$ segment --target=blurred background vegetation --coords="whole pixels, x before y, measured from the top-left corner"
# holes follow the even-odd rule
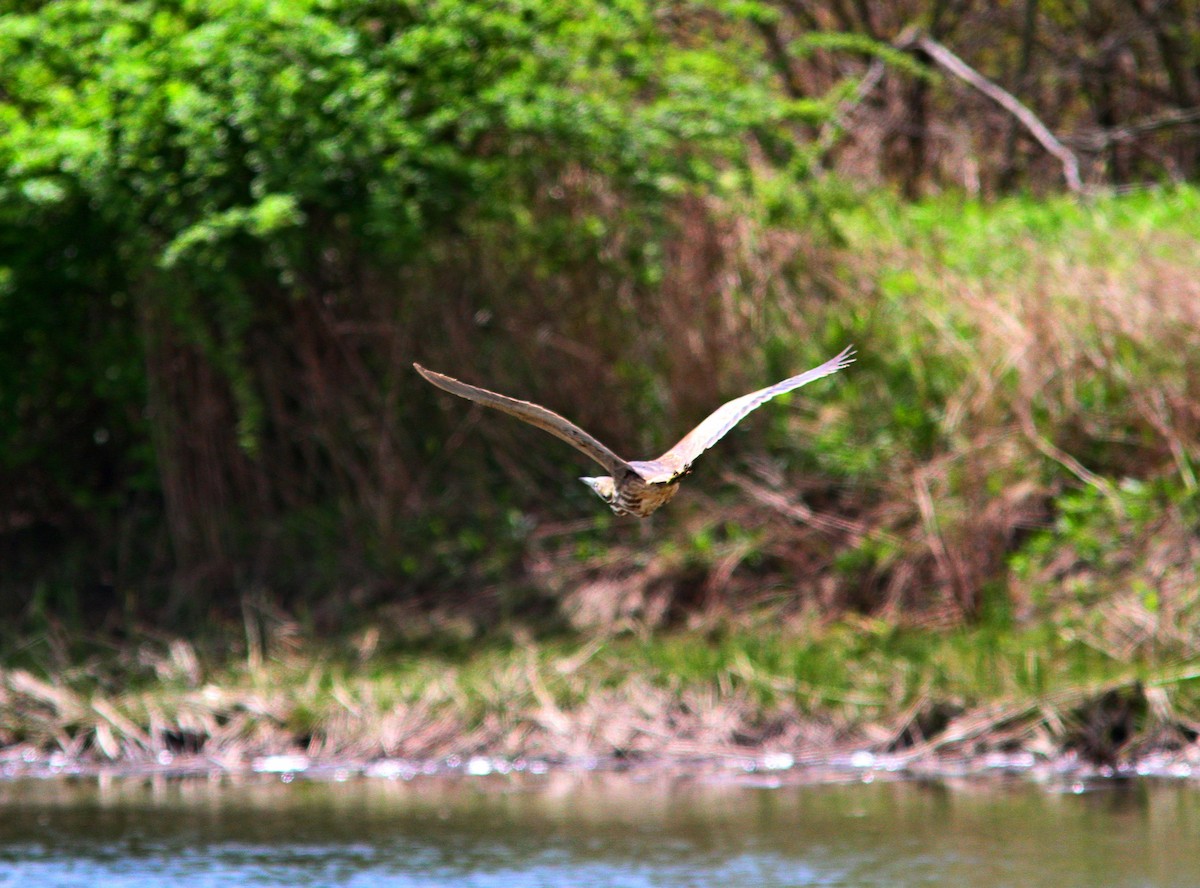
[[[54,626],[116,633],[152,626],[171,633],[220,622],[252,600],[328,630],[435,610],[480,624],[513,617],[541,626],[656,626],[758,606],[786,613],[871,613],[938,625],[1054,618],[1105,651],[1194,653],[1200,641],[1200,494],[1200,190],[1200,9],[1194,1],[906,0],[901,3],[559,0],[12,2],[0,16],[0,603],[9,633]],[[720,401],[818,363],[854,342],[860,362],[746,422],[671,506],[643,524],[613,518],[578,481],[579,455],[538,432],[443,397],[411,372],[412,361],[551,406],[637,459],[658,453]],[[1078,161],[1088,196],[1062,197],[1063,167],[1000,103],[937,65],[912,37],[914,27],[1023,103]]]

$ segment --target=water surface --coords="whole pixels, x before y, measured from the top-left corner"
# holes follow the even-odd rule
[[[501,886],[688,886],[976,886],[1140,886],[1144,888],[1196,888],[1200,883],[1200,789],[1193,783],[1157,781],[1109,782],[1083,791],[1040,787],[1027,781],[887,782],[761,787],[666,774],[549,773],[307,782],[272,776],[233,778],[47,779],[0,782],[0,886],[159,886],[326,885],[497,888]]]

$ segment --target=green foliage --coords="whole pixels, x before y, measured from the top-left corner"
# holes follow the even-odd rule
[[[987,204],[950,195],[908,206],[881,192],[867,196],[861,207],[838,212],[836,218],[853,251],[871,255],[873,295],[852,300],[840,317],[848,338],[861,343],[859,361],[844,381],[863,408],[822,430],[832,445],[818,449],[855,468],[900,452],[927,456],[954,451],[959,437],[1017,421],[1016,410],[1026,404],[1035,426],[1051,440],[1062,440],[1085,465],[1107,476],[1154,474],[1161,468],[1161,434],[1179,434],[1181,442],[1192,439],[1185,417],[1196,365],[1186,279],[1195,273],[1196,190],[1183,188],[1095,198],[1086,205],[1066,198],[1011,198]],[[1145,403],[1177,404],[1155,420],[1155,430],[1147,427]],[[831,446],[871,440],[874,446]],[[976,404],[977,426],[965,404]],[[1171,431],[1169,414],[1184,425]],[[1190,472],[1185,463],[1175,467],[1186,478]]]
[[[0,29],[8,131],[0,152],[6,160],[5,207],[36,224],[39,215],[79,194],[121,240],[117,247],[135,272],[147,273],[156,263],[189,272],[246,274],[231,243],[243,234],[287,281],[302,266],[306,243],[293,232],[326,212],[372,247],[406,258],[436,235],[460,226],[464,212],[518,221],[527,213],[530,187],[566,164],[578,164],[659,197],[702,183],[712,184],[723,160],[742,155],[746,130],[778,123],[785,109],[756,81],[752,58],[718,43],[683,49],[665,39],[646,4],[507,3],[284,3],[259,0],[251,3],[47,3],[36,14],[6,16]]]
[[[851,32],[809,32],[793,41],[789,48],[792,54],[798,58],[802,58],[821,50],[830,50],[849,53],[854,53],[877,58],[895,69],[917,79],[931,79],[930,70],[916,61],[910,54],[864,34]]]
[[[1200,527],[1200,495],[1169,478],[1146,482],[1127,478],[1118,487],[1107,490],[1092,486],[1069,490],[1056,500],[1054,525],[1036,533],[1009,559],[1015,581],[1027,585],[1041,607],[1065,606],[1069,619],[1088,618],[1089,609],[1129,597],[1153,616],[1160,612],[1160,588],[1179,588],[1181,576],[1195,574],[1187,546],[1195,527]],[[1185,598],[1176,604],[1191,610],[1197,606],[1192,582],[1184,580]]]
[[[336,322],[433,332],[462,257],[501,257],[492,304],[501,311],[524,297],[499,290],[526,269],[550,280],[608,261],[615,278],[639,283],[659,278],[673,211],[685,196],[742,188],[756,138],[785,164],[794,141],[788,125],[813,113],[781,97],[743,25],[747,10],[686,10],[688,35],[671,33],[654,3],[544,0],[398,2],[327,0],[173,3],[57,0],[0,16],[0,465],[9,490],[0,510],[22,509],[60,529],[76,520],[93,523],[97,574],[148,569],[114,561],[119,536],[143,537],[130,506],[164,496],[177,560],[234,557],[257,536],[307,548],[315,526],[357,537],[403,567],[427,544],[422,530],[398,536],[364,517],[347,526],[344,513],[367,510],[373,482],[338,465],[346,453],[311,454],[314,433],[323,445],[362,421],[346,414],[299,431],[282,425],[308,393],[286,389],[304,346],[327,355],[321,374],[336,375],[340,353],[363,385],[394,399],[390,347],[313,344],[295,306],[318,305]],[[430,423],[406,416],[396,459],[412,460]],[[465,538],[450,560],[471,558],[481,545]],[[601,295],[589,313],[620,321]],[[290,460],[304,466],[303,490],[285,472]],[[366,291],[363,281],[387,281],[387,295]]]

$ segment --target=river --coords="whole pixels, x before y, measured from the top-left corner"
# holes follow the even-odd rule
[[[111,778],[94,777],[0,780],[0,886],[378,886],[480,888],[558,886],[777,888],[784,886],[1009,886],[1195,888],[1200,885],[1200,785],[1184,780],[1136,780],[1042,785],[1025,778],[898,780],[859,779],[819,783],[718,779],[654,769],[628,773],[562,772],[305,780],[288,775]]]

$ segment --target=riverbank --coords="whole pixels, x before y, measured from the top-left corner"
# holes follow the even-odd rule
[[[190,758],[232,770],[286,755],[312,762],[587,761],[821,760],[830,756],[899,756],[905,761],[986,761],[995,754],[1046,763],[1077,761],[1113,773],[1162,755],[1192,767],[1200,732],[1200,487],[1196,481],[1200,192],[1181,188],[1078,201],[1013,199],[986,205],[950,197],[909,206],[880,195],[838,218],[847,245],[826,281],[835,298],[790,303],[796,320],[861,351],[832,396],[805,409],[763,411],[764,443],[739,457],[731,435],[728,469],[699,466],[694,487],[647,524],[616,521],[556,466],[552,476],[582,499],[555,504],[571,519],[527,511],[535,484],[487,481],[517,499],[493,512],[477,497],[446,496],[473,507],[460,521],[428,514],[408,523],[426,542],[389,551],[388,568],[339,570],[315,592],[317,573],[275,573],[251,591],[217,573],[171,588],[169,608],[134,580],[104,588],[95,602],[75,583],[37,585],[3,637],[0,665],[0,746],[14,762],[156,766]],[[356,535],[298,518],[331,553]],[[439,479],[460,475],[466,448],[430,471]],[[785,367],[796,367],[797,330],[784,327]],[[770,356],[773,346],[756,335],[751,353]]]
[[[689,763],[753,772],[816,769],[1078,770],[1087,774],[1200,772],[1200,662],[1171,659],[1123,661],[1079,638],[1065,638],[1050,627],[1005,631],[984,627],[934,630],[863,618],[803,625],[763,615],[758,622],[647,634],[539,639],[519,632],[480,637],[445,633],[386,644],[374,627],[338,645],[300,639],[293,627],[279,627],[264,647],[251,647],[235,660],[211,659],[183,639],[147,642],[109,657],[95,653],[75,668],[10,668],[0,673],[0,760],[6,773],[143,768],[153,771],[373,770],[514,768],[521,761],[557,765]]]
[[[862,750],[829,751],[800,758],[784,753],[649,758],[631,762],[625,758],[534,759],[480,755],[422,760],[398,759],[314,759],[299,753],[261,756],[238,760],[221,760],[205,756],[162,753],[152,761],[103,762],[92,759],[69,759],[61,753],[47,753],[28,747],[14,747],[0,753],[0,780],[89,779],[184,779],[207,778],[254,779],[273,776],[288,784],[298,779],[341,782],[352,779],[395,780],[522,777],[562,773],[629,774],[649,778],[675,777],[713,783],[765,788],[788,786],[906,780],[968,781],[1018,779],[1080,791],[1109,781],[1139,779],[1200,781],[1200,753],[1195,749],[1155,752],[1117,766],[1099,766],[1072,753],[1046,758],[1027,753],[992,753],[970,757],[941,755],[916,758],[902,754],[877,754]]]

